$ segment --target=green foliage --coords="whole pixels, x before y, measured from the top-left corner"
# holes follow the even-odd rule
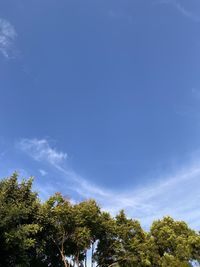
[[[145,252],[146,246],[146,233],[142,229],[139,222],[135,220],[129,219],[125,215],[124,211],[120,211],[120,213],[114,219],[107,217],[107,225],[105,223],[105,230],[104,234],[100,237],[95,256],[99,266],[119,266],[124,267],[145,266],[150,266],[150,262]],[[107,226],[108,224],[113,226],[110,228]]]
[[[40,230],[40,226],[37,222],[37,215],[39,208],[39,201],[36,193],[31,192],[32,184],[32,179],[27,180],[20,183],[17,182],[17,175],[15,172],[10,178],[6,179],[0,181],[0,260],[0,266],[15,266],[18,264],[27,264],[27,267],[30,260],[30,253],[35,246],[36,242],[36,235]]]
[[[112,217],[108,212],[103,212],[94,200],[86,200],[76,204],[72,204],[69,199],[65,199],[60,193],[56,193],[43,203],[40,202],[36,193],[32,191],[32,178],[18,182],[16,172],[10,177],[0,181],[0,267],[26,267],[30,266],[37,267],[80,267],[87,266],[87,255],[91,255],[92,265],[95,261],[98,267],[104,267],[187,267],[192,266],[195,260],[198,265],[200,262],[200,234],[189,228],[185,222],[180,221],[176,221],[170,217],[165,217],[161,220],[154,221],[149,232],[145,232],[138,221],[127,217],[124,211],[120,211],[116,217]]]
[[[192,266],[190,262],[191,260],[195,259],[199,260],[199,240],[200,236],[194,231],[189,228],[185,222],[181,221],[175,221],[170,217],[166,217],[161,220],[155,221],[151,228],[150,234],[152,238],[153,242],[154,250],[154,254],[156,255],[156,259],[153,257],[153,264],[156,266]]]

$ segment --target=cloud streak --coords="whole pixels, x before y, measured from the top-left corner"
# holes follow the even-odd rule
[[[162,0],[158,2],[161,4],[169,4],[173,7],[181,14],[185,17],[190,19],[196,22],[200,22],[200,17],[195,14],[184,7],[179,1],[175,0]]]
[[[47,140],[43,139],[37,140],[39,139],[21,139],[20,142],[17,143],[17,147],[21,148],[19,149],[25,152],[37,161],[45,161],[53,165],[56,165],[61,163],[65,160],[67,159],[67,154],[62,152],[60,152],[53,148],[51,148]]]
[[[0,51],[3,56],[7,58],[9,58],[13,57],[14,53],[13,52],[13,45],[14,41],[17,36],[17,34],[12,24],[8,21],[0,18]]]
[[[165,215],[172,215],[174,218],[186,220],[192,227],[199,228],[200,212],[198,205],[200,198],[199,188],[200,186],[200,161],[190,164],[181,170],[179,169],[173,174],[164,175],[162,174],[150,184],[136,189],[132,188],[131,190],[124,192],[102,188],[90,182],[64,164],[67,157],[67,153],[59,152],[51,147],[47,140],[31,139],[22,139],[17,146],[22,151],[30,156],[35,160],[48,163],[56,169],[64,178],[66,180],[62,182],[62,190],[71,190],[71,192],[75,193],[84,198],[95,198],[105,210],[107,210],[115,214],[121,209],[125,209],[128,215],[140,219],[144,227],[148,227],[154,219],[159,218]]]

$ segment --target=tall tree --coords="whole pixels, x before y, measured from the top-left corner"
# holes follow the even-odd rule
[[[11,177],[4,179],[0,181],[0,266],[29,266],[31,259],[34,254],[34,249],[36,245],[36,234],[40,231],[40,227],[37,221],[37,217],[40,205],[38,198],[36,193],[32,192],[32,178],[22,181],[20,184],[17,179],[17,173],[14,173]]]
[[[192,266],[194,260],[200,261],[200,237],[195,231],[190,229],[185,222],[181,221],[176,221],[170,217],[166,217],[161,220],[155,221],[152,225],[150,232],[152,243],[151,251],[152,253],[152,265],[155,266],[163,266],[163,267],[167,266],[171,267],[180,266]]]
[[[42,206],[39,221],[41,226],[43,230],[43,234],[42,238],[43,242],[43,246],[41,250],[41,261],[45,262],[51,266],[62,266],[69,267],[70,265],[68,257],[73,253],[72,239],[75,232],[76,227],[75,222],[75,217],[73,211],[73,206],[68,199],[65,199],[60,193],[56,193],[48,199]]]
[[[146,254],[145,255],[146,237],[146,233],[142,229],[138,221],[127,218],[123,210],[119,212],[119,213],[114,220],[107,214],[104,215],[104,220],[103,222],[104,228],[100,237],[96,253],[96,258],[99,266],[105,267],[118,266],[124,267],[143,266],[149,266],[150,263]]]
[[[116,253],[118,246],[118,242],[116,242],[117,239],[116,222],[111,216],[108,212],[102,212],[101,217],[101,222],[100,227],[98,230],[98,238],[97,247],[94,256],[95,261],[97,262],[97,266],[106,267],[116,262],[117,261],[117,257]]]
[[[78,252],[77,250],[77,255],[82,255],[82,259],[83,261],[86,256],[87,252],[91,247],[91,263],[93,260],[93,255],[95,243],[98,238],[98,234],[100,226],[101,220],[101,212],[99,207],[95,201],[93,200],[86,200],[74,206],[77,226],[82,237],[81,240],[81,245],[82,246],[78,245],[80,242],[80,237],[76,238],[75,242],[78,246],[77,245]]]

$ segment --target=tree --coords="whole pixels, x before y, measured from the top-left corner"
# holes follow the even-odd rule
[[[17,178],[17,173],[14,173],[11,177],[4,179],[0,181],[0,260],[0,266],[29,266],[32,257],[34,253],[34,249],[36,244],[36,234],[40,231],[40,227],[37,222],[37,217],[40,205],[38,198],[36,193],[32,192],[32,185],[33,179],[31,178],[26,181],[24,180],[19,184]]]
[[[199,248],[200,250],[200,237],[195,231],[190,229],[185,222],[181,221],[176,221],[170,217],[165,217],[161,220],[155,221],[152,225],[150,232],[150,236],[152,241],[152,245],[151,249],[152,255],[152,266],[160,266],[164,267],[167,266],[171,267],[180,266],[192,266],[192,262],[195,260],[199,261],[200,257]]]
[[[102,212],[100,222],[101,220],[100,226],[98,230],[98,238],[97,247],[94,256],[95,261],[97,262],[97,266],[106,267],[116,262],[117,260],[116,253],[118,244],[116,241],[117,236],[116,227],[116,221],[112,218],[108,212]]]
[[[84,260],[87,256],[87,250],[91,248],[91,261],[93,261],[94,246],[97,239],[101,221],[101,211],[99,207],[95,201],[93,200],[87,200],[80,203],[79,203],[74,206],[75,213],[76,223],[78,230],[79,235],[75,236],[75,240],[74,241],[77,246],[77,250],[75,258],[76,258],[77,265],[79,264],[79,260]],[[86,259],[85,261],[86,264]]]
[[[44,232],[42,239],[44,242],[41,256],[42,256],[41,260],[47,264],[51,264],[53,266],[62,266],[69,267],[70,265],[75,266],[83,265],[86,257],[87,251],[95,240],[96,232],[98,228],[98,222],[100,214],[100,209],[94,200],[89,200],[73,205],[69,200],[64,198],[60,193],[57,193],[50,197],[42,206],[40,219],[40,223]]]
[[[136,267],[145,266],[149,266],[150,264],[148,257],[146,253],[146,237],[147,235],[143,230],[140,225],[139,221],[127,218],[123,210],[119,212],[119,213],[116,217],[117,231],[118,235],[118,239],[120,243],[120,247],[121,247],[118,253],[118,255],[120,262],[120,266],[125,267],[129,267],[127,266],[133,267],[138,266]]]
[[[104,219],[103,223],[104,229],[102,233],[97,247],[96,258],[99,266],[108,267],[115,266],[128,267],[141,266],[149,266],[150,263],[145,253],[146,239],[146,233],[142,229],[138,221],[127,218],[123,210],[119,212],[119,213],[114,220],[107,214],[104,215]]]
[[[56,193],[48,199],[42,206],[39,219],[39,222],[43,230],[43,235],[42,237],[43,243],[41,251],[42,252],[40,256],[42,261],[51,266],[62,266],[69,267],[70,265],[68,258],[73,252],[72,239],[76,229],[74,213],[73,212],[73,207],[69,200],[65,199],[60,193]]]

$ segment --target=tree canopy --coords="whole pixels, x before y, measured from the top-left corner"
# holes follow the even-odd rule
[[[0,267],[26,267],[30,266],[37,267],[45,267],[49,266],[56,267],[85,267],[89,266],[110,267],[143,267],[147,266],[158,267],[179,267],[200,266],[200,233],[189,228],[189,227],[184,221],[177,221],[168,216],[153,222],[149,231],[145,231],[141,226],[139,221],[127,217],[124,211],[120,211],[115,217],[111,216],[108,212],[102,211],[96,201],[90,199],[74,204],[59,193],[55,193],[46,202],[41,202],[37,193],[32,191],[33,178],[19,182],[16,172],[10,177],[0,180]]]

